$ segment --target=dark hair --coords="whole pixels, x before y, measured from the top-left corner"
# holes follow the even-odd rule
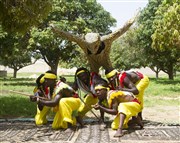
[[[99,79],[95,81],[94,85],[96,86],[97,85],[101,85],[105,87],[109,87],[109,85],[107,81],[108,80],[102,79],[104,78],[99,78]]]
[[[107,74],[114,70],[113,68],[108,68],[110,69],[105,69],[105,74]]]
[[[44,75],[45,74],[41,74],[36,80],[37,87],[39,87],[43,84],[41,82],[40,84],[40,80]]]
[[[51,70],[49,70],[44,73],[51,73],[57,75],[56,73]]]
[[[77,69],[75,73],[75,82],[77,78],[77,73],[82,70],[86,71],[84,72],[87,73],[90,78],[90,74],[89,70],[83,67],[81,67]]]

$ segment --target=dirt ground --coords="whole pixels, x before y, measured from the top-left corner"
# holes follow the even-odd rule
[[[180,124],[180,106],[161,106],[157,105],[153,107],[145,107],[143,111],[143,116],[145,120],[148,120],[158,122],[172,124]]]

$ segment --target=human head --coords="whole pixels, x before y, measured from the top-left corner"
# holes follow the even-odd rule
[[[98,97],[99,101],[102,101],[107,98],[107,93],[110,89],[108,85],[107,81],[103,80],[98,80],[100,81],[96,83],[95,86],[96,96]]]
[[[117,77],[118,71],[114,69],[106,69],[105,72],[106,77],[111,85],[111,86],[115,88],[117,85],[118,87],[117,81]]]
[[[40,79],[40,83],[44,83],[45,86],[51,87],[55,86],[57,77],[55,73],[53,71],[49,70],[50,71],[45,72],[44,76]]]
[[[75,82],[78,78],[80,80],[87,85],[89,84],[90,80],[90,73],[86,68],[82,67],[80,69],[79,67],[76,71],[75,76]]]

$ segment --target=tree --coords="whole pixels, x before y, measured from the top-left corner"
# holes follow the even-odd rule
[[[110,55],[112,63],[114,68],[122,70],[128,70],[134,68],[139,68],[144,67],[146,66],[145,57],[143,57],[144,53],[144,48],[139,46],[137,39],[137,27],[135,26],[129,29],[124,35],[114,42],[112,46],[112,50]]]
[[[163,64],[164,66],[161,65],[161,69],[166,73],[168,74],[170,79],[173,79],[174,69],[180,60],[180,24],[179,20],[180,18],[180,14],[178,14],[180,11],[180,5],[178,1],[179,0],[174,0],[170,1],[163,1],[163,2],[159,7],[155,14],[155,19],[152,26],[153,26],[155,30],[152,36],[152,40],[153,40],[152,44],[152,48],[156,49],[166,54],[166,59],[168,58],[167,62]]]
[[[32,50],[31,52],[28,48],[27,50],[28,40],[28,35],[23,36],[13,35],[5,33],[1,33],[2,36],[0,38],[0,52],[1,50],[0,56],[0,60],[2,65],[7,66],[13,69],[14,69],[13,77],[16,78],[17,74],[17,71],[22,68],[26,66],[30,65],[36,62],[36,60],[33,61],[33,63],[31,59],[32,55]]]
[[[96,3],[97,2],[93,0],[87,1],[78,0],[74,1],[75,0],[68,1],[64,0],[60,1],[56,0],[53,0],[53,3],[52,10],[49,14],[46,20],[37,28],[33,28],[31,32],[30,46],[34,48],[36,51],[40,52],[42,56],[46,63],[50,66],[52,70],[56,72],[59,61],[61,62],[65,62],[72,65],[71,63],[74,61],[73,58],[82,56],[84,56],[79,54],[81,53],[77,50],[77,45],[56,35],[53,34],[49,29],[50,29],[48,24],[51,20],[52,21],[58,25],[62,29],[70,32],[71,33],[75,33],[80,36],[82,36],[80,34],[86,33],[89,31],[96,31],[102,33],[104,33],[109,32],[109,28],[114,25],[115,21],[115,19],[111,17],[109,13],[104,10],[101,5]]]
[[[0,23],[2,26],[3,30],[4,30],[10,33],[12,32],[14,33],[18,32],[19,33],[25,33],[29,30],[31,26],[37,25],[45,18],[46,18],[50,10],[52,5],[50,0],[8,0],[1,0],[0,3]]]
[[[160,18],[158,17],[156,17],[156,13],[159,9],[163,1],[164,0],[150,0],[149,3],[145,9],[141,12],[138,22],[139,28],[138,37],[138,41],[142,48],[144,46],[146,58],[148,59],[147,61],[148,66],[152,68],[153,70],[156,66],[157,69],[160,69],[165,72],[169,75],[169,79],[173,79],[173,69],[176,64],[177,64],[177,60],[179,56],[179,54],[173,49],[166,48],[164,51],[160,51],[156,49],[151,47],[153,42],[152,36],[156,30],[156,27],[152,25]],[[164,36],[168,37],[169,36],[165,35]],[[163,36],[163,35],[160,35],[160,37]]]

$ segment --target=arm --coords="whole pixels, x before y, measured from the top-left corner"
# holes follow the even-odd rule
[[[86,41],[79,37],[68,32],[63,31],[59,29],[55,26],[52,24],[49,25],[52,27],[52,31],[61,37],[62,37],[70,41],[76,42],[83,50],[84,48],[84,46],[85,48],[88,43]]]
[[[125,23],[123,27],[122,27],[110,34],[103,36],[102,37],[102,41],[111,41],[112,42],[118,38],[126,32],[135,21],[136,18],[138,14],[137,12],[137,15],[136,15]]]
[[[139,92],[135,85],[134,86],[133,81],[132,83],[128,77],[125,77],[124,82],[124,84],[126,88],[119,88],[119,90],[131,92],[135,95],[139,94]]]
[[[105,112],[109,114],[116,115],[118,112],[118,105],[119,105],[117,101],[115,100],[117,99],[114,99],[112,105],[112,109],[105,107],[101,105],[97,104],[93,106],[96,110],[100,110],[100,112]]]
[[[61,94],[57,94],[53,100],[49,101],[41,100],[39,98],[39,102],[37,99],[38,104],[45,105],[45,106],[54,107],[59,104],[59,102],[62,96]]]

